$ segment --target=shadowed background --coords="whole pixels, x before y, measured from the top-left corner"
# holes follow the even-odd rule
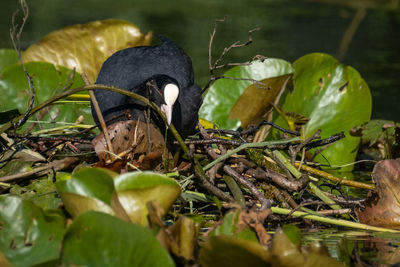
[[[281,58],[291,62],[307,53],[316,52],[328,53],[337,57],[344,63],[352,66],[360,72],[370,87],[373,98],[373,118],[381,118],[400,121],[400,52],[400,10],[398,1],[349,1],[353,5],[330,4],[328,0],[313,2],[281,0],[231,0],[227,1],[199,0],[190,1],[186,0],[171,1],[155,0],[71,0],[67,1],[55,0],[28,0],[30,15],[22,37],[22,45],[24,49],[50,32],[69,25],[101,19],[114,18],[124,19],[133,22],[145,33],[151,31],[165,35],[178,43],[192,58],[197,82],[203,87],[208,80],[208,54],[209,36],[212,31],[215,19],[226,17],[225,23],[219,23],[213,47],[213,56],[217,57],[223,48],[238,40],[245,42],[248,38],[248,31],[257,27],[261,29],[253,34],[254,43],[246,48],[233,49],[225,61],[232,62],[247,61],[258,53],[268,57]],[[9,34],[12,14],[19,6],[18,0],[2,0],[2,7],[0,11],[0,48],[12,48]],[[347,37],[345,43],[341,43],[347,31]]]

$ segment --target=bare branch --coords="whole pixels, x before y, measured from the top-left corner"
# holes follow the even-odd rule
[[[209,48],[208,52],[209,56],[208,61],[210,76],[209,80],[205,86],[202,90],[202,93],[204,93],[214,81],[219,80],[217,79],[225,78],[237,80],[250,80],[258,84],[258,83],[263,84],[253,79],[242,78],[224,77],[225,76],[217,77],[214,75],[214,71],[234,66],[245,66],[250,65],[253,61],[258,60],[264,61],[266,57],[259,55],[254,56],[250,61],[239,63],[229,63],[221,64],[225,57],[233,48],[237,48],[244,47],[250,45],[253,41],[252,33],[260,29],[261,28],[257,28],[253,29],[248,32],[248,40],[243,43],[239,41],[235,42],[229,46],[224,48],[224,49],[218,58],[212,64],[212,46],[215,36],[217,28],[218,23],[225,22],[225,17],[222,19],[216,19],[214,25],[213,30],[210,36]]]
[[[216,19],[214,23],[214,26],[212,34],[210,35],[209,50],[209,69],[212,74],[212,44],[216,33],[217,25],[220,22],[225,22],[226,17],[222,18],[224,19]]]
[[[252,32],[257,31],[261,28],[258,27],[256,28],[251,30],[247,33],[249,34],[248,39],[245,43],[241,43],[240,41],[237,41],[232,44],[228,47],[225,47],[223,51],[219,57],[215,62],[213,67],[212,70],[214,70],[222,67],[218,67],[218,65],[224,58],[228,52],[234,48],[238,48],[247,46],[253,42]]]
[[[19,61],[27,78],[29,87],[31,94],[30,103],[29,101],[28,109],[25,113],[23,117],[19,120],[17,124],[14,124],[14,128],[18,128],[27,121],[29,115],[34,105],[35,93],[33,78],[29,74],[26,69],[22,59],[21,50],[21,43],[20,41],[23,29],[27,20],[29,16],[29,9],[27,4],[25,0],[20,0],[21,9],[23,13],[22,23],[21,26],[15,23],[16,18],[19,10],[14,12],[12,18],[12,26],[10,29],[10,35],[12,43],[14,48],[17,53]]]

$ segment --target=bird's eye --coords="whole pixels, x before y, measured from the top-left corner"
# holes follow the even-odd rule
[[[164,100],[167,105],[170,106],[174,105],[174,104],[178,97],[179,93],[179,89],[176,84],[170,83],[164,87]]]

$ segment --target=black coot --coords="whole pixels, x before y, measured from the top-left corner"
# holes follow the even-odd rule
[[[192,64],[190,59],[186,53],[176,44],[164,37],[159,36],[162,44],[154,46],[146,46],[134,47],[122,50],[115,53],[104,62],[96,81],[96,84],[102,84],[116,87],[136,93],[148,98],[159,106],[167,116],[168,121],[174,125],[180,134],[184,137],[193,133],[198,119],[198,111],[202,102],[201,89],[199,86],[194,84],[194,78]],[[104,90],[95,90],[94,92],[105,121],[117,117],[121,120],[121,114],[129,111],[133,119],[145,121],[144,116],[144,111],[148,109],[140,102],[124,95]],[[162,128],[164,126],[161,120],[152,112],[151,120]],[[96,123],[98,123],[98,119],[92,104],[92,114]],[[148,81],[152,81],[155,86],[148,86]]]

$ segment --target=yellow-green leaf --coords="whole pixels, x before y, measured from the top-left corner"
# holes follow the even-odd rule
[[[120,203],[127,213],[132,222],[144,226],[148,226],[148,222],[147,215],[148,215],[147,204],[152,201],[157,201],[163,211],[162,215],[166,214],[169,209],[179,196],[181,191],[179,184],[172,179],[160,174],[152,172],[131,172],[119,176],[114,179],[115,188],[117,192]]]

